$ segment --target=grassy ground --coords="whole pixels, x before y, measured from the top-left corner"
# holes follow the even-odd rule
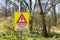
[[[23,40],[60,40],[60,38],[47,38],[41,37],[37,37],[31,38],[33,37],[29,37],[27,38],[23,38]],[[8,37],[0,37],[0,40],[18,40],[16,38],[12,39],[14,38]]]
[[[59,25],[55,27],[52,27],[52,30],[55,30],[51,32],[54,32],[52,33],[51,34],[52,37],[47,38],[39,36],[34,36],[28,33],[24,34],[26,33],[23,33],[23,38],[22,36],[23,40],[60,40],[60,33],[59,35],[60,31],[60,25]],[[9,19],[10,21],[11,19],[0,18],[0,32],[3,33],[7,31],[8,31],[4,26],[6,23],[9,24],[7,23]],[[0,34],[0,40],[17,40],[17,38],[14,34],[9,36],[7,35],[8,36],[4,36],[4,34]],[[59,33],[58,33],[55,31],[59,31]],[[6,26],[8,26],[7,24]],[[17,36],[19,36],[18,34]],[[18,38],[19,40],[19,37]]]

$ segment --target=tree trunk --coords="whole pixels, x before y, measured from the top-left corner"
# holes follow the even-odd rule
[[[32,7],[32,0],[29,0],[30,4],[30,18],[31,16],[30,23],[30,33],[32,33],[32,30],[33,18],[31,15]]]
[[[57,20],[56,9],[55,10],[56,7],[55,0],[51,0],[52,4],[50,5],[52,5],[53,13],[53,20],[54,24],[52,25],[57,26]]]
[[[47,29],[46,28],[46,24],[45,13],[43,11],[41,3],[41,0],[38,0],[38,3],[41,11],[40,15],[41,13],[42,20],[43,24],[42,22],[43,27],[42,32],[43,30],[42,35],[44,37],[48,37]]]
[[[7,0],[6,1],[6,5],[5,14],[6,18],[8,16],[7,11]]]
[[[30,10],[32,10],[32,0],[28,0],[30,1]]]
[[[31,17],[29,24],[30,24],[30,33],[32,33],[32,29],[33,21]]]
[[[41,14],[42,18],[42,22],[43,26],[42,32],[43,30],[42,35],[44,37],[48,37],[48,35],[46,25],[46,21],[44,13]]]
[[[54,12],[54,26],[57,26],[57,17],[55,7],[53,8]]]

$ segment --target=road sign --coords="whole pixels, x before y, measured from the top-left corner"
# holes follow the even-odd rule
[[[22,23],[27,23],[27,22],[23,14],[21,14],[17,22],[17,23],[21,24]]]
[[[14,25],[15,23],[14,30],[17,31],[22,31],[30,29],[29,28],[29,12],[15,12],[14,15]]]

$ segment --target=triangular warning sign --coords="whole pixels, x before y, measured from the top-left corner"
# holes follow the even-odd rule
[[[21,14],[17,22],[18,24],[23,23],[27,23],[27,22],[23,14]]]

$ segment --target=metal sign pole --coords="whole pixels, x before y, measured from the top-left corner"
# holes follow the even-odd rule
[[[20,40],[22,40],[22,30],[20,33]],[[20,8],[21,4],[20,6],[20,0],[19,1],[19,11],[20,13]]]
[[[20,33],[20,40],[22,40],[22,30]]]

